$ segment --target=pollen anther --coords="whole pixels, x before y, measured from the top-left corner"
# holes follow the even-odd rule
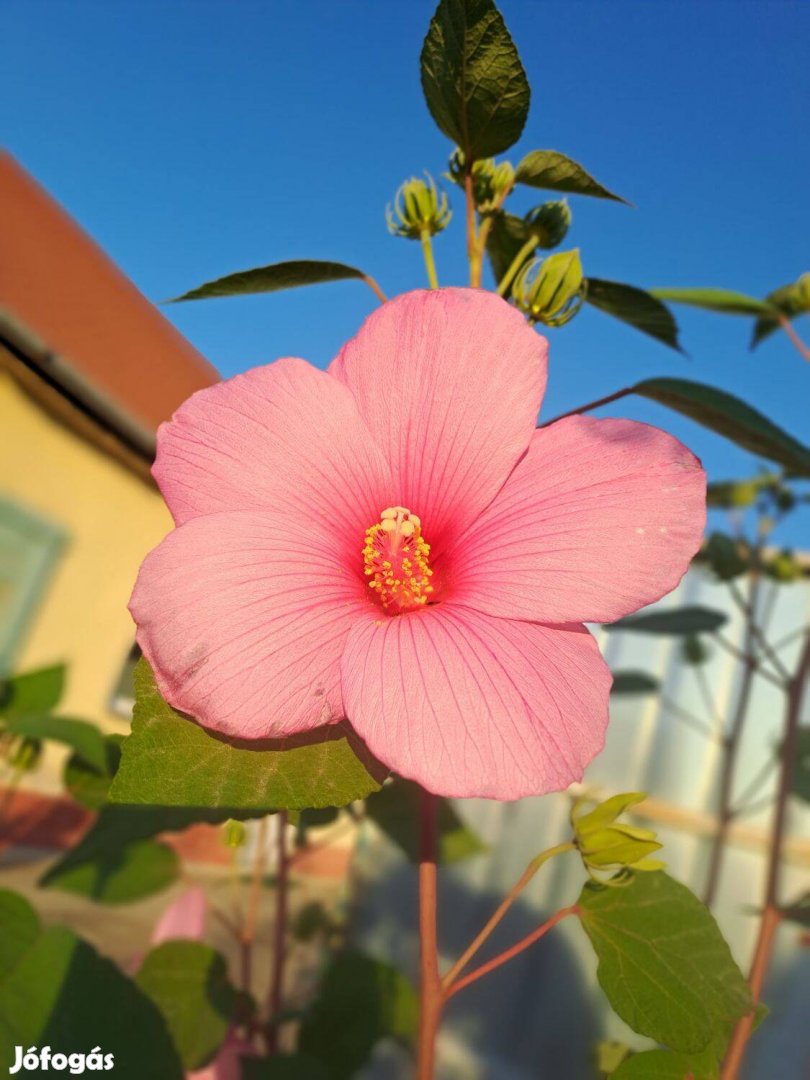
[[[376,594],[384,609],[390,614],[398,614],[414,610],[429,603],[434,590],[430,580],[433,575],[429,557],[431,548],[421,535],[421,520],[406,508],[397,506],[382,510],[380,521],[366,531],[363,551],[364,575],[370,578],[369,586]]]

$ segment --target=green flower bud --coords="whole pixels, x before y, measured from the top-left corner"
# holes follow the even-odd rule
[[[723,533],[715,532],[709,536],[704,549],[707,558],[712,570],[721,581],[729,581],[747,572],[751,567],[750,550],[746,543],[738,541]]]
[[[411,239],[420,239],[425,235],[433,236],[442,231],[448,224],[452,216],[445,193],[439,193],[431,174],[425,173],[428,182],[414,177],[404,182],[397,191],[393,207],[389,205],[386,210],[386,217],[389,231],[393,234]]]
[[[504,196],[514,187],[515,168],[507,161],[496,163],[494,157],[473,161],[472,173],[473,199],[477,210],[484,215],[502,204]],[[447,177],[461,187],[465,187],[466,168],[464,155],[458,147],[449,158]]]
[[[31,737],[21,737],[13,746],[8,756],[8,764],[15,770],[22,772],[32,771],[38,764],[42,754],[42,744],[39,739]]]
[[[223,823],[221,830],[221,834],[223,842],[226,847],[234,849],[244,846],[247,836],[246,826],[243,822],[233,819],[229,819]]]
[[[784,549],[764,566],[764,573],[773,580],[780,583],[792,583],[801,577],[802,571],[801,565],[789,549]]]
[[[575,316],[584,302],[586,283],[584,278],[578,248],[571,251],[557,253],[542,260],[530,260],[516,275],[512,288],[512,296],[519,309],[524,312],[532,323],[539,322],[552,326],[562,326]]]
[[[565,200],[547,202],[535,208],[527,213],[524,219],[530,233],[536,234],[538,247],[549,249],[556,247],[564,240],[572,221],[571,212]]]
[[[684,638],[682,645],[682,655],[684,662],[690,665],[695,666],[701,665],[707,661],[711,654],[709,649],[698,635],[690,634]]]
[[[633,792],[617,795],[598,805],[588,813],[583,813],[584,800],[577,802],[572,809],[571,820],[575,835],[575,843],[587,869],[593,877],[593,871],[619,871],[627,869],[646,871],[661,869],[664,863],[649,856],[662,847],[653,831],[617,822],[619,815],[646,798],[644,793]]]

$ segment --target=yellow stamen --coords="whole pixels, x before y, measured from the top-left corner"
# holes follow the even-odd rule
[[[434,588],[430,580],[434,573],[430,565],[430,546],[422,536],[420,519],[406,508],[397,506],[382,510],[380,521],[366,531],[363,550],[364,574],[370,578],[369,586],[377,595],[384,609],[392,615],[418,609],[430,601]]]

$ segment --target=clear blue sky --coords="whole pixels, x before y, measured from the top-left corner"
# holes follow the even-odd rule
[[[418,77],[418,53],[434,5],[431,1],[170,0],[3,0],[0,18],[4,57],[0,74],[0,120],[5,144],[90,232],[149,298],[158,301],[223,273],[293,257],[335,258],[365,268],[390,294],[424,284],[419,245],[387,236],[383,212],[401,179],[427,168],[439,175],[451,150],[424,107]],[[561,2],[501,0],[534,89],[529,123],[512,159],[533,148],[563,149],[637,208],[572,197],[574,224],[568,239],[581,247],[586,273],[641,285],[715,284],[760,295],[810,269],[810,142],[806,135],[810,94],[810,2],[763,0]],[[750,322],[679,309],[686,358],[589,308],[567,328],[551,332],[552,362],[546,418],[645,376],[680,375],[722,386],[744,397],[805,441],[810,441],[810,369],[780,334],[749,354]],[[164,313],[225,375],[291,353],[324,365],[375,304],[361,283],[342,283],[269,296],[171,306]],[[716,479],[752,471],[750,456],[657,406],[629,399],[612,411],[664,425],[691,444]],[[461,200],[451,191],[457,219],[435,246],[442,283],[465,283]],[[512,201],[522,212],[544,198],[526,190]],[[795,522],[784,538],[801,543],[805,523]],[[810,339],[810,318],[796,325]]]

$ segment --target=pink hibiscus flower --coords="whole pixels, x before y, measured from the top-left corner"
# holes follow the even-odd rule
[[[377,309],[324,373],[299,359],[283,359],[197,393],[160,429],[154,474],[178,526],[143,563],[131,603],[140,644],[168,701],[217,733],[249,739],[287,736],[346,718],[382,763],[437,794],[511,799],[566,788],[603,746],[611,676],[584,621],[613,621],[674,589],[700,543],[705,519],[705,476],[697,459],[678,441],[652,426],[621,420],[572,417],[536,431],[535,424],[546,381],[547,343],[502,298],[473,289],[407,293]]]

